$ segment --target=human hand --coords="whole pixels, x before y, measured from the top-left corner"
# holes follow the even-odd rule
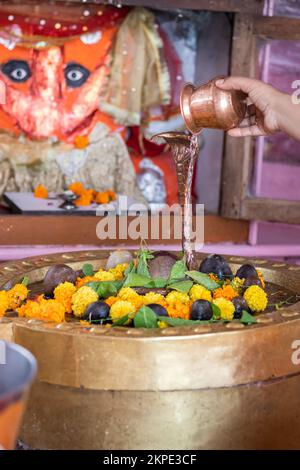
[[[271,134],[281,130],[281,123],[280,104],[285,94],[280,92],[270,85],[255,79],[240,77],[230,77],[223,79],[216,80],[216,85],[223,90],[238,90],[243,92],[248,96],[247,101],[248,104],[245,118],[239,126],[229,130],[228,134],[235,137],[254,136],[259,136]]]

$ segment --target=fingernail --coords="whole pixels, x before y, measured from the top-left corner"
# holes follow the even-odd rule
[[[223,79],[219,79],[215,82],[217,86],[222,86],[220,85],[224,84],[225,80]]]

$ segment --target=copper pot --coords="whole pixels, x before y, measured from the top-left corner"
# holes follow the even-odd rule
[[[217,77],[205,84],[197,87],[190,83],[187,83],[182,90],[180,99],[181,113],[188,129],[194,134],[199,133],[204,128],[211,128],[227,130],[238,126],[245,117],[246,109],[245,94],[239,91],[234,90],[228,91],[218,88],[215,83],[219,79],[225,77]]]

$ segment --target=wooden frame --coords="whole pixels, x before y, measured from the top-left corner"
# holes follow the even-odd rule
[[[226,136],[222,179],[221,212],[223,216],[234,218],[264,220],[286,223],[300,223],[300,201],[294,201],[274,199],[251,196],[249,192],[251,181],[254,159],[254,140],[250,137],[239,139]],[[256,77],[257,49],[257,42],[258,38],[267,39],[300,40],[300,20],[280,17],[261,17],[237,14],[235,20],[232,47],[232,57],[230,75]]]

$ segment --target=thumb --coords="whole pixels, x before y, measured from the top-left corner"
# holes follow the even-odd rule
[[[259,81],[254,79],[243,77],[238,77],[233,76],[223,79],[219,79],[215,81],[216,86],[224,90],[238,90],[248,94],[260,83]]]

